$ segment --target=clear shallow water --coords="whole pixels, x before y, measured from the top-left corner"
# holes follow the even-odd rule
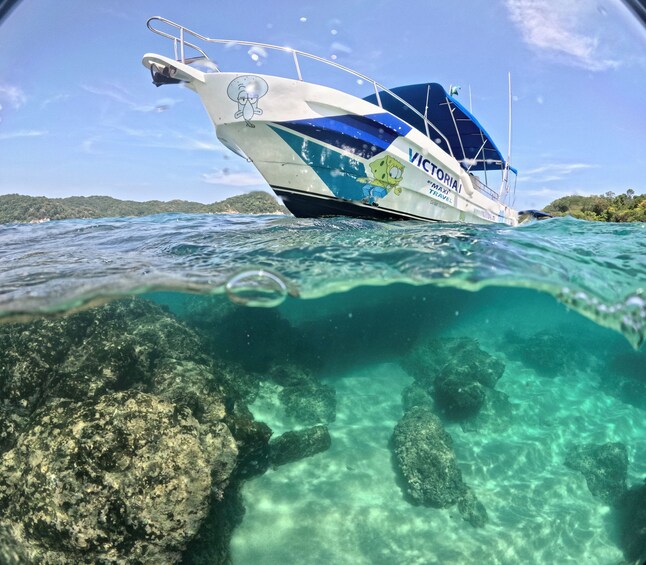
[[[287,217],[265,217],[169,214],[140,218],[52,222],[47,224],[0,226],[0,316],[64,311],[100,299],[154,290],[172,290],[220,294],[235,274],[255,268],[272,270],[283,282],[279,284],[272,277],[255,285],[310,300],[362,286],[385,285],[401,282],[416,285],[438,285],[471,290],[492,286],[524,287],[547,293],[599,323],[622,332],[635,347],[643,342],[646,325],[646,302],[643,295],[646,278],[646,225],[590,223],[569,219],[555,219],[518,228],[401,222],[385,223],[351,219],[304,220]]]
[[[190,362],[205,368],[204,376],[239,394],[223,421],[233,431],[247,406],[257,421],[267,423],[274,436],[324,423],[331,439],[329,450],[289,463],[228,480],[241,494],[244,513],[228,542],[233,564],[313,563],[360,564],[461,563],[618,563],[630,557],[618,510],[593,496],[583,474],[564,465],[573,445],[622,442],[628,455],[626,485],[640,485],[646,475],[646,355],[643,348],[646,233],[644,225],[609,225],[558,219],[516,229],[365,221],[168,215],[148,218],[65,222],[0,228],[0,308],[8,322],[136,293],[166,309],[143,315],[141,306],[120,313],[91,310],[64,330],[73,333],[70,348],[42,373],[72,382],[63,392],[50,382],[35,404],[32,421],[59,396],[87,395],[80,374],[92,374],[85,357],[98,357],[99,375],[108,391],[137,390],[189,406],[203,428],[205,408],[181,387],[199,372]],[[421,378],[417,370],[457,340],[463,339],[502,363],[503,370],[494,388],[508,399],[484,419],[456,420],[434,406],[451,438],[456,462],[464,481],[487,510],[488,523],[476,529],[463,519],[455,504],[442,509],[410,503],[393,453],[392,432],[407,410],[405,390]],[[65,333],[54,324],[37,333],[27,322],[3,326],[7,349],[22,344],[39,362],[7,356],[0,363],[40,369],[44,350]],[[333,417],[294,410],[283,396],[291,383],[273,373],[285,367],[300,371],[304,398],[318,402],[331,390],[335,400]],[[185,543],[189,550],[178,558],[187,563],[219,563],[207,549],[211,535],[223,527],[205,518],[197,537],[208,541]],[[171,319],[200,338],[199,360],[188,338],[170,332]],[[16,392],[2,372],[5,406],[12,406]],[[0,551],[3,527],[30,523],[15,513],[9,521],[0,516]],[[221,378],[208,359],[223,363],[233,378]],[[459,369],[474,361],[461,351],[452,355]],[[97,336],[93,320],[118,332]],[[132,362],[110,352],[132,348]],[[239,303],[263,302],[272,308],[247,308]],[[201,388],[197,398],[211,397],[212,388]],[[32,431],[26,423],[15,444]],[[227,500],[227,494],[211,502],[213,509]],[[170,374],[166,366],[177,363],[182,368]],[[141,325],[147,315],[161,321]],[[4,459],[15,449],[5,444]]]

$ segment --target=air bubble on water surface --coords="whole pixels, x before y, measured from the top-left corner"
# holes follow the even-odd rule
[[[225,286],[226,293],[230,300],[234,303],[252,307],[275,307],[279,305],[286,299],[288,292],[287,286],[284,280],[277,274],[267,270],[259,269],[254,270],[246,270],[238,273],[229,279]]]

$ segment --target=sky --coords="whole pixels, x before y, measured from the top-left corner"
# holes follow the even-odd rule
[[[140,60],[147,51],[172,56],[172,44],[147,30],[147,18],[159,14],[209,37],[247,40],[287,46],[334,60],[391,87],[426,82],[460,86],[458,100],[469,107],[506,155],[508,123],[508,72],[513,82],[511,163],[519,171],[515,207],[539,209],[558,197],[573,194],[622,193],[629,189],[646,194],[646,32],[620,0],[417,0],[248,0],[241,2],[218,0],[153,1],[23,0],[0,25],[0,194],[14,193],[55,197],[99,194],[140,201],[181,199],[209,203],[252,190],[270,190],[254,167],[222,146],[197,94],[176,84],[155,88]],[[238,46],[210,53],[223,70],[268,73],[277,55]]]

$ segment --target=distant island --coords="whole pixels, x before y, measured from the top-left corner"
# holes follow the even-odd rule
[[[630,189],[623,194],[617,195],[612,192],[608,192],[603,195],[595,196],[568,196],[556,199],[542,210],[555,216],[562,216],[569,215],[576,218],[587,220],[607,222],[646,222],[646,194],[636,195],[634,191]]]
[[[210,204],[205,204],[181,200],[163,201],[154,200],[142,202],[121,200],[106,196],[73,197],[61,198],[36,197],[14,194],[0,195],[0,223],[27,222],[40,222],[52,220],[138,216],[166,213],[258,214],[289,214],[288,210],[268,193],[261,191],[254,191]],[[609,222],[646,222],[646,194],[638,195],[632,190],[627,190],[625,194],[616,195],[611,192],[597,196],[568,196],[556,199],[542,210],[554,216],[569,215],[579,219]]]
[[[115,199],[107,196],[79,196],[63,198],[36,197],[14,194],[0,195],[0,223],[27,222],[40,222],[53,220],[111,217],[141,216],[164,213],[201,213],[224,214],[289,214],[286,208],[268,193],[261,191],[255,191],[231,197],[219,202],[208,204],[179,200],[174,200],[166,202],[157,200],[141,202]]]

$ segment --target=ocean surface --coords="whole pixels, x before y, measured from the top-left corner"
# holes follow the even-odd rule
[[[636,563],[646,559],[646,514],[629,501],[646,500],[646,301],[646,224],[605,224],[558,218],[517,227],[260,216],[168,214],[141,218],[82,220],[0,226],[0,390],[3,395],[0,478],[0,555],[8,562],[180,562],[184,563],[386,565],[399,564]],[[477,497],[476,511],[463,511],[467,491]],[[110,511],[85,508],[92,496]],[[36,484],[39,500],[23,510]],[[103,425],[90,442],[82,434]],[[136,415],[119,424],[119,412]],[[170,441],[186,432],[181,444]]]

